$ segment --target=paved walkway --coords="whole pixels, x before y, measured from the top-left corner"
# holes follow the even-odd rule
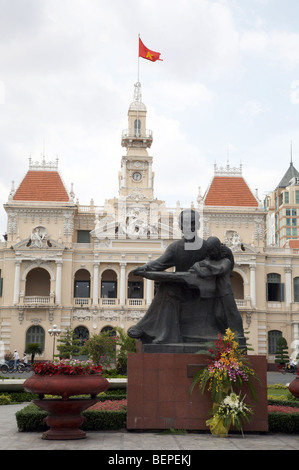
[[[29,432],[18,432],[15,413],[27,404],[19,404],[17,405],[6,405],[0,406],[0,450],[105,450],[114,459],[116,455],[120,456],[122,451],[148,451],[152,452],[156,451],[160,453],[175,452],[187,454],[185,451],[212,450],[299,450],[299,435],[273,434],[249,434],[244,436],[238,435],[232,435],[227,438],[216,438],[208,433],[189,433],[184,435],[174,434],[165,434],[161,432],[130,432],[124,431],[96,432],[87,432],[86,439],[71,441],[48,441],[41,439],[41,433]],[[134,452],[129,455],[134,456]]]
[[[117,452],[119,457],[123,451],[150,451],[150,453],[176,452],[180,454],[201,450],[299,450],[299,435],[276,434],[245,434],[245,436],[234,434],[224,439],[214,437],[208,433],[169,434],[161,432],[129,432],[125,430],[105,432],[87,432],[86,439],[70,441],[48,441],[41,439],[41,432],[18,432],[15,415],[17,411],[24,408],[26,403],[15,405],[6,405],[0,406],[0,450],[99,450],[106,451],[106,457],[116,458]],[[267,384],[279,383],[288,384],[294,377],[290,374],[283,375],[276,372],[267,372]],[[134,452],[129,453],[134,457]]]

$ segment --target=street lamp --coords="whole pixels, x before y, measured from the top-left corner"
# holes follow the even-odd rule
[[[57,328],[57,325],[53,325],[53,326],[52,330],[51,327],[48,331],[49,335],[54,337],[53,342],[53,361],[54,359],[55,344],[55,340],[56,336],[59,336],[61,332],[61,330]]]

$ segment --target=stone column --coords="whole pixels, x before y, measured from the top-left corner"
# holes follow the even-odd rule
[[[56,304],[60,305],[61,303],[61,291],[62,273],[62,261],[57,261],[56,264],[56,291],[55,295],[56,299],[55,300]]]
[[[251,302],[252,308],[256,308],[256,275],[255,277],[256,271],[256,266],[252,264],[251,266],[250,264],[250,292]]]
[[[17,260],[16,262],[15,260],[15,271],[14,288],[13,303],[14,305],[18,304],[19,300],[20,288],[20,275],[21,261]]]
[[[292,354],[291,352],[291,357],[295,360],[299,352],[299,324],[297,323],[293,323],[293,340],[291,344]]]
[[[99,262],[95,262],[93,266],[94,267],[93,276],[93,304],[94,306],[98,305],[99,293]]]
[[[149,306],[151,304],[152,300],[152,285],[153,281],[149,279],[146,279],[146,305]]]
[[[286,267],[285,270],[285,290],[286,288],[285,296],[286,308],[289,308],[291,304],[292,296],[292,271],[291,267]]]
[[[152,188],[152,161],[149,161],[148,164],[148,188]]]
[[[125,274],[126,263],[122,262],[121,264],[120,262],[120,306],[123,307],[125,306],[126,294],[126,272]]]
[[[122,187],[126,187],[126,160],[127,159],[123,158],[123,167],[122,182]]]

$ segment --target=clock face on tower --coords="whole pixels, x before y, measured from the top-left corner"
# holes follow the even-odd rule
[[[133,175],[133,180],[136,181],[140,181],[142,177],[141,173],[139,172],[134,172]]]

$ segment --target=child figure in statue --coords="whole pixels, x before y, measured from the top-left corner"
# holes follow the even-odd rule
[[[209,237],[206,243],[207,253],[207,257],[203,260],[195,263],[189,271],[196,274],[201,298],[214,298],[212,315],[213,314],[222,334],[228,327],[237,334],[240,346],[246,347],[246,343],[241,316],[239,312],[235,301],[230,279],[234,263],[231,251],[224,246],[217,237]]]

